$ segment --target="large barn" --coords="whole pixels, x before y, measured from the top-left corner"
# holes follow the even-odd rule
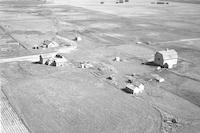
[[[171,68],[175,65],[177,64],[178,60],[178,55],[176,51],[172,49],[170,50],[169,49],[165,50],[156,52],[154,60],[154,63],[163,67],[170,68]]]

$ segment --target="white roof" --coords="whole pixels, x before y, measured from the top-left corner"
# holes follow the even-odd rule
[[[53,41],[49,43],[49,45],[53,45],[51,44],[58,46],[58,43],[54,41]]]
[[[140,88],[142,86],[140,85],[145,86],[141,83],[136,81],[137,82],[130,83],[125,86],[131,89],[133,89],[137,87],[138,88]]]
[[[57,62],[66,62],[68,61],[64,58],[55,58],[53,59]]]
[[[162,82],[164,81],[164,78],[163,78],[157,74],[152,74],[152,75],[157,81]]]
[[[170,50],[166,49],[168,50],[164,50],[156,52],[156,55],[158,53],[162,55],[164,57],[162,58],[166,60],[169,59],[177,59],[178,57],[178,56],[177,52],[173,49]]]

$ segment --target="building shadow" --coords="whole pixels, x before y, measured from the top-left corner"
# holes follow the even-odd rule
[[[121,89],[121,90],[126,93],[129,94],[133,94],[133,90],[130,89],[126,87],[124,88]]]
[[[32,62],[32,64],[43,64],[39,61],[35,61],[37,62]]]
[[[141,64],[152,66],[160,66],[153,61],[147,61],[149,62],[145,62]]]

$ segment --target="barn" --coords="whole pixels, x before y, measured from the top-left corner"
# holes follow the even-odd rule
[[[177,52],[173,49],[169,50],[169,49],[165,50],[164,50],[156,52],[154,59],[154,63],[163,67],[170,68],[171,68],[175,65],[177,64],[178,60],[178,56]]]

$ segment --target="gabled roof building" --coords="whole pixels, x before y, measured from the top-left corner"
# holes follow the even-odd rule
[[[154,63],[163,67],[170,68],[171,68],[175,65],[177,64],[178,60],[178,55],[176,51],[172,49],[171,50],[167,49],[168,50],[164,50],[156,52],[154,59]]]

